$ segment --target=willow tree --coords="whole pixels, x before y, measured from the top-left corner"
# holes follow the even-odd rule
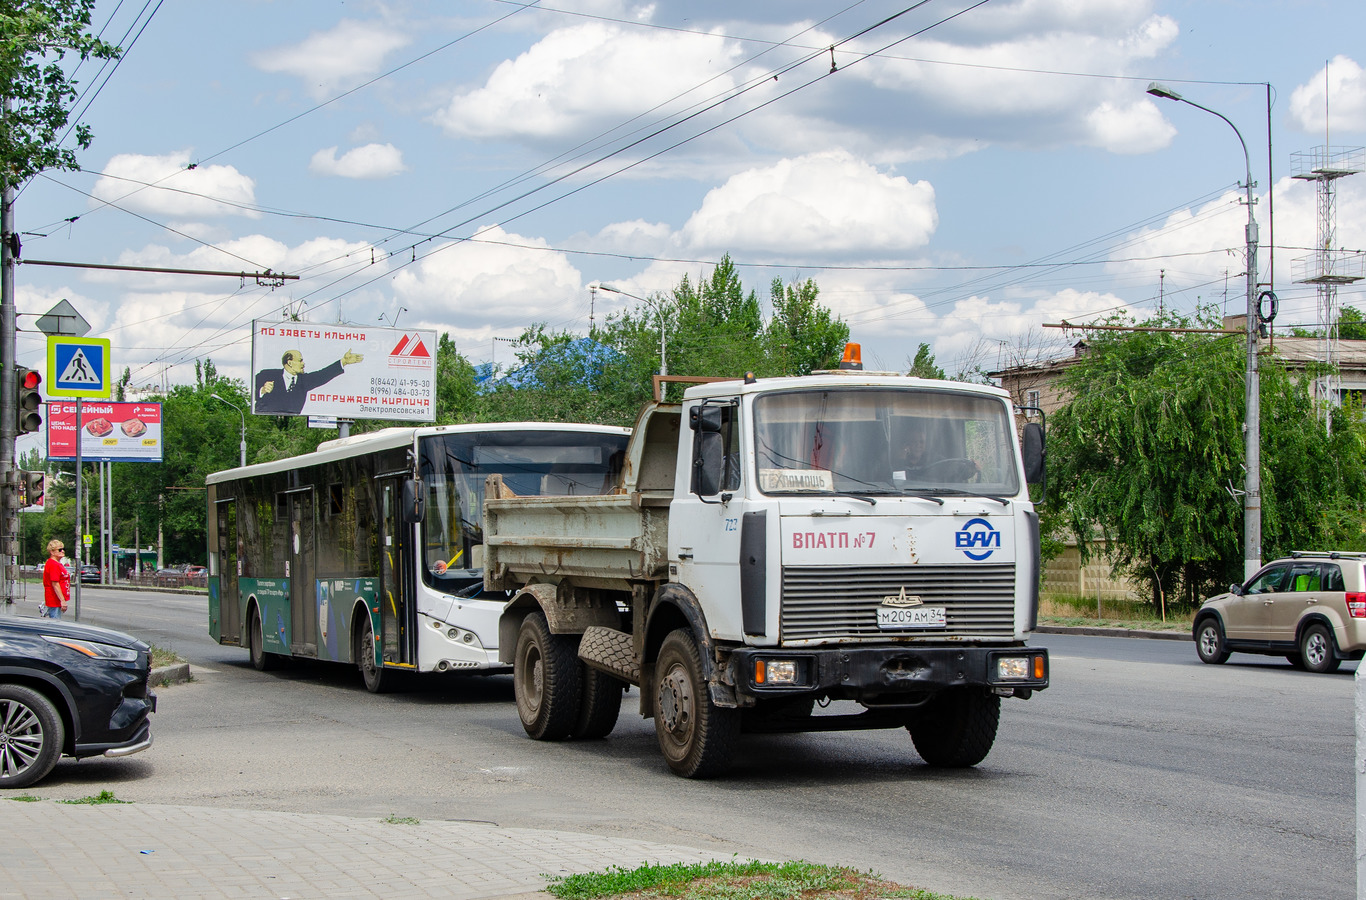
[[[1089,341],[1084,355],[1067,373],[1063,382],[1072,400],[1049,421],[1050,478],[1067,526],[1081,538],[1103,536],[1119,571],[1150,584],[1155,596],[1195,598],[1242,576],[1244,449],[1244,345],[1239,337],[1184,334],[1107,332]],[[1270,559],[1297,549],[1362,542],[1360,528],[1352,528],[1366,504],[1366,449],[1360,417],[1349,410],[1332,410],[1332,429],[1326,427],[1309,391],[1314,371],[1290,371],[1270,353],[1261,358],[1262,522],[1264,557]],[[1166,319],[1157,324],[1191,325],[1191,321]]]

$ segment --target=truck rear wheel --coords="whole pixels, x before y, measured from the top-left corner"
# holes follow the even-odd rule
[[[954,768],[975,766],[987,756],[994,742],[999,723],[1000,696],[976,689],[954,689],[942,693],[919,718],[907,726],[918,754],[931,766]]]
[[[518,714],[527,734],[535,740],[560,740],[569,736],[577,723],[579,713],[581,665],[575,651],[576,640],[571,636],[551,634],[545,615],[538,611],[525,616],[520,627],[514,658],[514,689]]]
[[[578,718],[570,737],[581,739],[598,739],[606,737],[613,731],[618,720],[625,686],[622,681],[593,668],[581,665],[581,690]]]
[[[687,777],[704,778],[722,774],[729,768],[737,743],[740,727],[739,710],[718,707],[711,702],[707,685],[702,676],[701,658],[694,638],[687,629],[678,629],[668,635],[661,646],[656,665],[655,729],[660,747],[670,768],[677,774]]]

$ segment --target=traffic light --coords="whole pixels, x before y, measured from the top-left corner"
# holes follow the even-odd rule
[[[17,401],[16,405],[17,419],[17,430],[19,434],[36,432],[41,429],[43,420],[41,411],[43,400],[39,390],[42,380],[41,376],[37,371],[20,366],[16,366]]]
[[[21,471],[19,475],[21,486],[21,507],[44,506],[45,483],[46,477],[45,472]]]

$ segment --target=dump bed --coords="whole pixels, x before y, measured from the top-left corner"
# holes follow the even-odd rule
[[[673,494],[681,412],[679,404],[651,403],[642,412],[633,431],[617,487],[608,495],[521,497],[509,491],[498,474],[489,477],[484,500],[484,583],[489,590],[512,590],[530,582],[556,582],[568,578],[576,585],[628,591],[633,583],[667,580],[668,554],[668,510]]]

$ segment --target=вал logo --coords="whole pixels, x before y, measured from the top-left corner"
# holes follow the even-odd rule
[[[388,357],[388,366],[393,367],[430,369],[431,361],[431,355],[418,333],[404,335],[391,351]]]
[[[955,533],[955,543],[957,548],[962,549],[968,558],[977,561],[985,560],[997,549],[1001,548],[1001,534],[984,518],[973,518],[964,524],[963,528]],[[977,548],[982,552],[973,552]]]

